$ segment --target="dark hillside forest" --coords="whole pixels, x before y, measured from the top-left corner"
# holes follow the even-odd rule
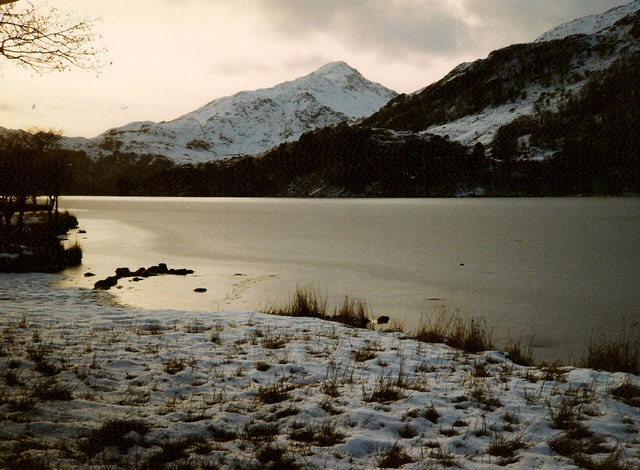
[[[595,74],[577,96],[572,96],[555,112],[542,112],[532,116],[524,116],[499,129],[492,144],[493,156],[502,161],[501,174],[496,174],[494,191],[498,193],[519,187],[527,194],[551,195],[594,194],[620,195],[640,192],[640,88],[640,57],[636,56],[629,59],[617,61],[609,70]],[[530,136],[530,144],[535,147],[551,149],[555,151],[552,157],[541,162],[519,161],[518,139],[524,136]]]
[[[330,188],[332,196],[369,196],[392,197],[447,196],[455,195],[459,188],[481,181],[483,168],[487,166],[483,152],[471,151],[460,145],[435,136],[398,135],[388,131],[339,125],[310,132],[302,136],[297,142],[282,144],[261,157],[249,156],[197,164],[175,164],[165,157],[118,153],[118,152],[92,160],[79,151],[66,153],[68,175],[66,193],[91,195],[216,196],[250,197],[259,196],[312,196],[319,187]]]

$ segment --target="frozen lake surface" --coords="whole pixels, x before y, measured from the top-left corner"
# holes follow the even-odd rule
[[[337,200],[65,197],[60,205],[74,213],[88,234],[77,236],[84,249],[83,267],[67,271],[65,285],[91,287],[96,279],[112,274],[116,267],[135,268],[165,262],[171,267],[194,268],[195,275],[182,278],[168,275],[133,284],[123,279],[118,290],[111,289],[119,303],[142,308],[224,311],[261,309],[275,301],[289,298],[297,285],[313,286],[334,301],[346,295],[366,300],[375,315],[389,315],[409,329],[416,327],[422,317],[446,313],[483,317],[501,344],[517,339],[533,340],[537,359],[579,359],[591,335],[618,334],[625,323],[629,329],[640,320],[640,242],[640,198]],[[84,278],[85,271],[95,272],[97,278]],[[208,289],[205,294],[193,293],[198,286]]]

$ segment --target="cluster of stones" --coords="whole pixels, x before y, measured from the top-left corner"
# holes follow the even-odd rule
[[[184,268],[176,269],[169,269],[165,263],[162,263],[148,268],[140,267],[136,271],[132,271],[127,267],[116,268],[115,276],[110,276],[104,279],[97,281],[94,285],[94,289],[107,290],[117,285],[119,279],[126,278],[132,278],[131,280],[135,282],[141,281],[142,279],[159,275],[182,275],[193,274],[193,270]]]

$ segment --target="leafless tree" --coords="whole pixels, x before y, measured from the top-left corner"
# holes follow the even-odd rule
[[[92,31],[96,20],[85,18],[76,18],[70,13],[63,12],[46,4],[36,5],[27,0],[12,1],[0,0],[0,58],[16,63],[40,73],[57,70],[61,71],[74,67],[89,69],[98,69],[103,65],[100,59],[104,50],[94,48],[95,36]]]

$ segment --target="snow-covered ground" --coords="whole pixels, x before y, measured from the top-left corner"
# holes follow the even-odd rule
[[[109,305],[109,295],[103,292],[49,287],[57,275],[0,275],[0,371],[0,465],[10,468],[160,468],[171,461],[171,468],[371,468],[405,463],[403,468],[436,468],[450,466],[467,469],[512,468],[575,469],[573,459],[561,455],[580,451],[581,458],[597,461],[618,459],[636,469],[640,462],[640,409],[626,404],[614,396],[620,384],[640,386],[640,377],[567,367],[532,368],[515,365],[497,351],[472,356],[440,344],[427,344],[404,338],[402,334],[350,328],[318,319],[277,317],[255,312],[187,312],[126,309]]]

